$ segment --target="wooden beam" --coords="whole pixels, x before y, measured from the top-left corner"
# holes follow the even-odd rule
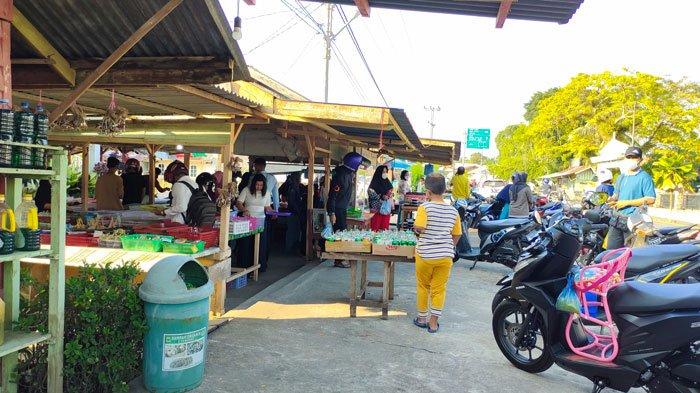
[[[229,165],[230,160],[233,156],[235,144],[243,129],[244,125],[242,124],[231,124],[228,143],[221,148],[221,161],[223,164],[223,176],[222,189],[227,190],[229,184],[232,180],[232,169]],[[230,254],[228,243],[229,237],[230,205],[221,206],[220,217],[220,229],[219,246],[225,256],[227,252]]]
[[[12,23],[13,27],[19,32],[33,49],[42,56],[51,60],[49,66],[65,80],[71,86],[75,85],[76,77],[76,73],[67,60],[62,55],[31,23],[15,6],[13,10],[14,16]]]
[[[188,116],[196,117],[198,115],[195,113],[178,108],[166,105],[143,99],[115,92],[114,93],[116,99],[151,108],[162,110],[169,114],[187,115]],[[112,92],[108,90],[98,89],[90,89],[88,92],[111,98]]]
[[[358,10],[363,17],[369,17],[370,15],[370,8],[369,1],[367,0],[354,0],[355,5],[357,6]]]
[[[316,146],[315,149],[316,151],[321,152],[328,154],[332,153],[330,151],[330,150],[320,147]]]
[[[313,185],[314,179],[315,155],[315,138],[308,136],[305,137],[309,160],[307,169],[308,173],[307,196],[307,215],[306,238],[306,259],[311,260],[313,256],[313,209],[314,189]]]
[[[12,64],[31,65],[48,65],[55,64],[55,60],[51,58],[14,58],[10,60]]]
[[[253,113],[252,109],[248,107],[233,101],[217,95],[198,88],[190,85],[174,84],[176,85],[169,85],[171,88],[188,93],[192,95],[196,96],[215,103],[234,109],[240,113],[252,115]]]
[[[161,21],[175,9],[184,0],[171,0],[158,11],[150,18],[125,41],[96,69],[77,86],[75,90],[56,108],[50,113],[50,123],[59,118],[63,113],[79,99],[81,95],[106,73],[113,65]]]
[[[6,100],[10,108],[12,108],[12,77],[13,71],[11,65],[11,36],[13,13],[13,5],[11,0],[2,0],[0,3],[0,99]],[[5,180],[3,176],[0,180],[4,187]],[[8,372],[2,376],[9,376],[11,372]],[[15,367],[12,365],[3,367],[3,372],[6,367]],[[3,380],[3,387],[7,381]]]
[[[219,0],[204,0],[215,25],[219,31],[223,40],[232,56],[233,55],[236,67],[234,68],[241,73],[237,79],[251,80],[251,78],[249,70],[242,52],[239,46],[233,38],[232,33],[231,25],[227,19]]]
[[[496,28],[502,28],[509,13],[514,0],[502,0],[499,7],[496,20]]]
[[[155,167],[155,157],[156,147],[151,144],[146,144],[146,148],[148,152],[149,162],[149,180],[147,185],[148,189],[148,193],[149,203],[154,204],[155,202],[155,186],[156,180]]]
[[[281,116],[294,116],[308,120],[309,119],[318,120],[324,123],[336,121],[341,122],[351,122],[355,124],[378,125],[390,126],[389,117],[384,112],[386,108],[351,105],[322,103],[316,102],[284,100],[276,99],[274,103],[274,114]]]
[[[389,114],[390,123],[392,124],[394,130],[399,136],[406,144],[411,150],[417,150],[415,146],[407,137],[403,131],[394,118],[393,115]]]
[[[18,98],[30,100],[38,102],[41,100],[42,102],[52,104],[58,105],[62,101],[43,96],[41,97],[37,95],[19,91],[17,90],[13,90],[12,94]],[[77,105],[85,111],[89,113],[104,114],[106,110],[83,105]]]
[[[81,153],[82,165],[81,188],[81,192],[82,204],[83,212],[87,212],[88,209],[89,187],[90,170],[89,169],[89,144],[83,144]]]

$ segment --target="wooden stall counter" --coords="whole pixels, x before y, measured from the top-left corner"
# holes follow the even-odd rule
[[[356,310],[358,305],[370,307],[381,308],[382,312],[381,319],[388,319],[388,312],[390,301],[394,299],[394,287],[395,263],[414,263],[414,259],[404,256],[382,255],[376,255],[368,253],[344,253],[326,252],[322,254],[322,259],[335,260],[347,260],[350,264],[350,282],[349,295],[350,317],[356,317]],[[383,263],[383,281],[368,281],[367,272],[367,262],[379,262]],[[382,288],[382,295],[381,300],[370,300],[366,299],[367,291],[367,287],[377,287]],[[359,261],[360,267],[360,283],[358,292],[357,273],[357,265]]]

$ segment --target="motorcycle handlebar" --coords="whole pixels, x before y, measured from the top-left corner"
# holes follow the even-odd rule
[[[591,224],[590,227],[590,231],[599,231],[608,229],[608,225],[606,224]]]

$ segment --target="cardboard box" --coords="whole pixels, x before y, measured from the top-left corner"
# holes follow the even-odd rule
[[[415,251],[415,246],[408,246],[402,245],[398,246],[394,245],[384,245],[372,244],[372,255],[398,256],[403,256],[413,260]]]
[[[350,253],[370,253],[372,250],[372,244],[368,242],[349,242],[343,241],[331,242],[325,241],[325,252]]]

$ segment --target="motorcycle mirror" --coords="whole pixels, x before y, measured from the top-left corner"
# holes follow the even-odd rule
[[[535,208],[534,214],[535,220],[538,224],[542,225],[542,218],[538,210],[536,209]]]

